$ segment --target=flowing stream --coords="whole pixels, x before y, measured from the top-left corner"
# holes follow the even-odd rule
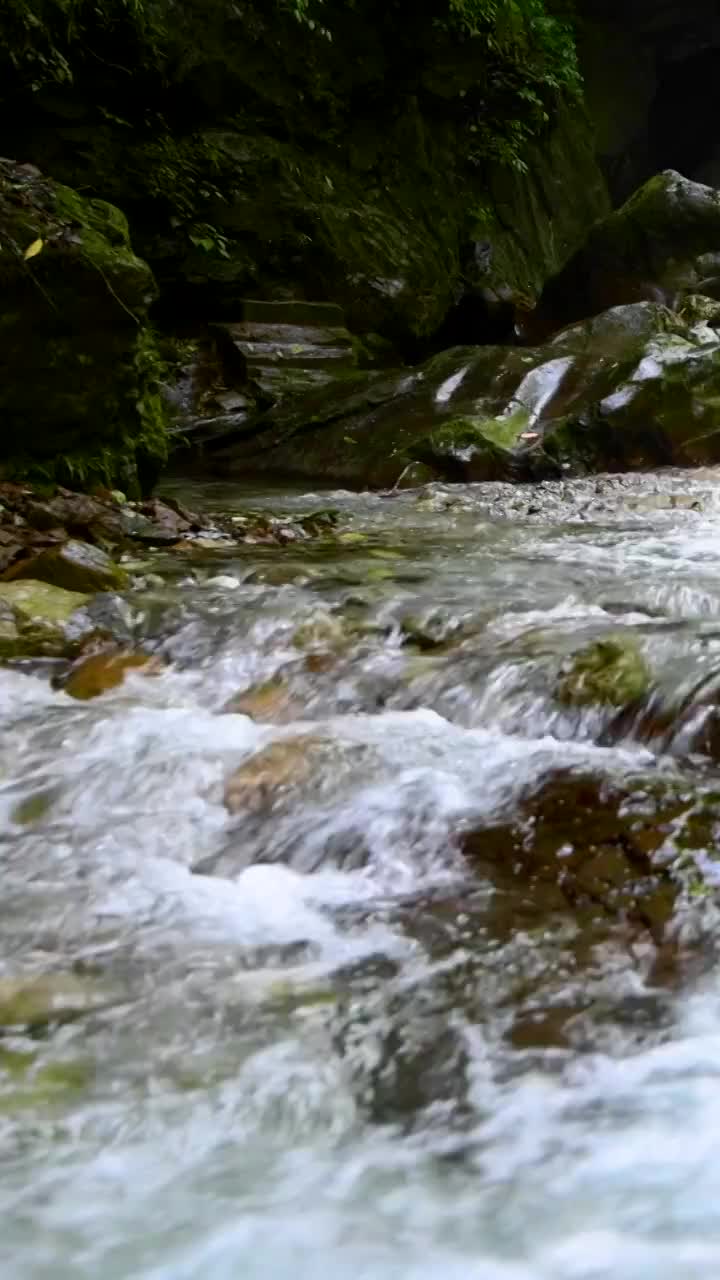
[[[656,939],[612,921],[590,935],[568,904],[463,856],[458,833],[511,819],[523,795],[561,766],[616,780],[667,777],[709,795],[720,788],[716,766],[666,736],[661,747],[632,730],[606,734],[607,711],[563,707],[555,696],[558,673],[574,649],[611,633],[632,636],[670,699],[720,668],[720,473],[599,478],[530,488],[437,486],[390,495],[271,493],[177,482],[174,493],[209,510],[340,511],[335,540],[160,554],[128,598],[127,630],[169,663],[85,703],[53,689],[45,670],[0,670],[0,794],[1,826],[0,985],[20,975],[61,978],[67,1001],[53,1025],[0,1029],[0,1256],[2,1280],[622,1280],[717,1280],[720,1256],[720,987],[712,943],[717,916],[712,890],[686,902],[673,928],[691,960],[668,980],[658,972]],[[713,885],[712,842],[704,851],[706,883]]]

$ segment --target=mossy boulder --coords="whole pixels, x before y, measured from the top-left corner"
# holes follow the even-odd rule
[[[90,596],[41,582],[27,580],[0,583],[0,659],[9,659],[30,656],[65,656],[69,646],[65,627],[75,613],[87,603]]]
[[[73,592],[87,593],[120,590],[128,585],[129,579],[127,572],[114,562],[109,555],[97,546],[75,539],[70,539],[19,563],[10,573],[13,580],[31,579]]]
[[[117,564],[99,547],[71,538],[64,543],[48,548],[36,556],[21,561],[10,572],[13,581],[28,579],[39,582],[48,582],[52,586],[60,586],[66,591],[78,591],[89,595],[97,591],[117,591],[127,587],[129,581],[127,572]]]
[[[702,292],[701,283],[706,277],[717,275],[720,264],[720,192],[669,170],[653,176],[619,208],[595,223],[583,244],[545,285],[538,307],[526,320],[526,334],[535,342],[577,320],[595,315],[611,307],[643,300],[670,301],[681,291]]]
[[[596,704],[619,708],[636,703],[647,695],[652,683],[651,671],[639,646],[632,636],[619,634],[595,640],[571,656],[561,673],[556,692],[560,701],[566,705],[577,707]]]
[[[35,167],[0,159],[0,282],[4,304],[0,320],[0,414],[4,431],[0,448],[0,475],[101,482],[133,493],[139,489],[141,476],[150,472],[166,452],[164,412],[159,385],[160,363],[146,316],[156,291],[151,269],[132,252],[126,222],[119,210],[101,200],[88,200],[69,188],[44,178]]]

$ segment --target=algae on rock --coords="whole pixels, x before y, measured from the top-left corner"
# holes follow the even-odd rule
[[[30,40],[14,59],[0,52],[1,99],[11,93],[22,118],[21,130],[8,112],[0,125],[0,151],[29,155],[47,171],[71,185],[111,199],[129,214],[134,242],[151,264],[163,289],[165,312],[173,321],[179,306],[212,321],[232,313],[241,297],[274,294],[334,299],[344,306],[350,326],[358,333],[376,332],[409,346],[432,338],[465,295],[474,298],[477,327],[493,329],[492,308],[533,296],[578,244],[589,225],[609,208],[607,194],[594,154],[592,126],[582,109],[572,30],[540,1],[488,3],[483,0],[435,0],[422,10],[404,0],[388,9],[367,0],[317,8],[314,24],[295,20],[310,10],[280,3],[180,0],[118,6],[100,0],[77,15],[77,26],[69,29],[44,10],[42,31],[61,61],[40,66]]]
[[[618,634],[596,640],[571,656],[561,673],[556,695],[563,704],[576,707],[596,704],[619,708],[627,707],[646,695],[652,684],[652,675],[645,659],[633,636]]]

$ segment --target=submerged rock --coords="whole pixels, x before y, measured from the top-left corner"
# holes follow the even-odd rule
[[[534,882],[555,884],[566,902],[574,907],[630,919],[646,927],[657,942],[671,917],[681,883],[674,873],[683,857],[715,848],[717,817],[711,804],[696,799],[671,783],[618,781],[560,770],[548,776],[535,794],[528,796],[512,819],[464,832],[460,841],[464,854],[493,879],[527,878],[530,885]]]
[[[301,712],[299,707],[294,704],[287,683],[280,678],[275,678],[253,685],[232,697],[223,709],[227,713],[237,713],[247,715],[254,720],[261,723],[281,723],[300,718]]]
[[[158,660],[147,654],[137,653],[109,653],[94,654],[82,659],[70,672],[62,687],[69,696],[79,700],[90,700],[122,684],[129,671],[141,671],[147,674],[156,674],[159,669]]]
[[[280,791],[307,781],[312,775],[321,755],[326,753],[331,744],[319,738],[304,735],[273,742],[252,756],[233,773],[226,783],[224,794],[224,804],[231,814],[260,809],[271,805]]]
[[[21,1028],[39,1029],[55,1023],[68,1022],[105,1006],[110,1002],[110,995],[90,979],[67,973],[52,973],[44,975],[23,977],[0,977],[0,1029]]]
[[[606,727],[603,736],[603,743],[612,743],[627,737],[649,745],[653,750],[681,756],[700,753],[715,761],[720,760],[720,676],[717,669],[712,669],[700,677],[692,686],[673,690],[650,690],[636,702],[622,708]]]
[[[596,640],[571,656],[561,673],[556,692],[560,701],[567,705],[579,707],[593,704],[620,707],[635,703],[647,694],[652,682],[651,672],[638,644],[632,636],[614,635]]]

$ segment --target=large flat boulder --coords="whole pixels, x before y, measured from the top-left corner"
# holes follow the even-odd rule
[[[457,481],[524,480],[573,473],[720,462],[720,333],[720,307],[698,300],[682,316],[650,301],[618,307],[562,332],[540,347],[457,347],[441,353],[419,367],[376,373],[359,373],[262,415],[210,455],[211,465],[226,474],[271,471],[357,486],[389,487],[415,476],[420,463],[424,474]]]

